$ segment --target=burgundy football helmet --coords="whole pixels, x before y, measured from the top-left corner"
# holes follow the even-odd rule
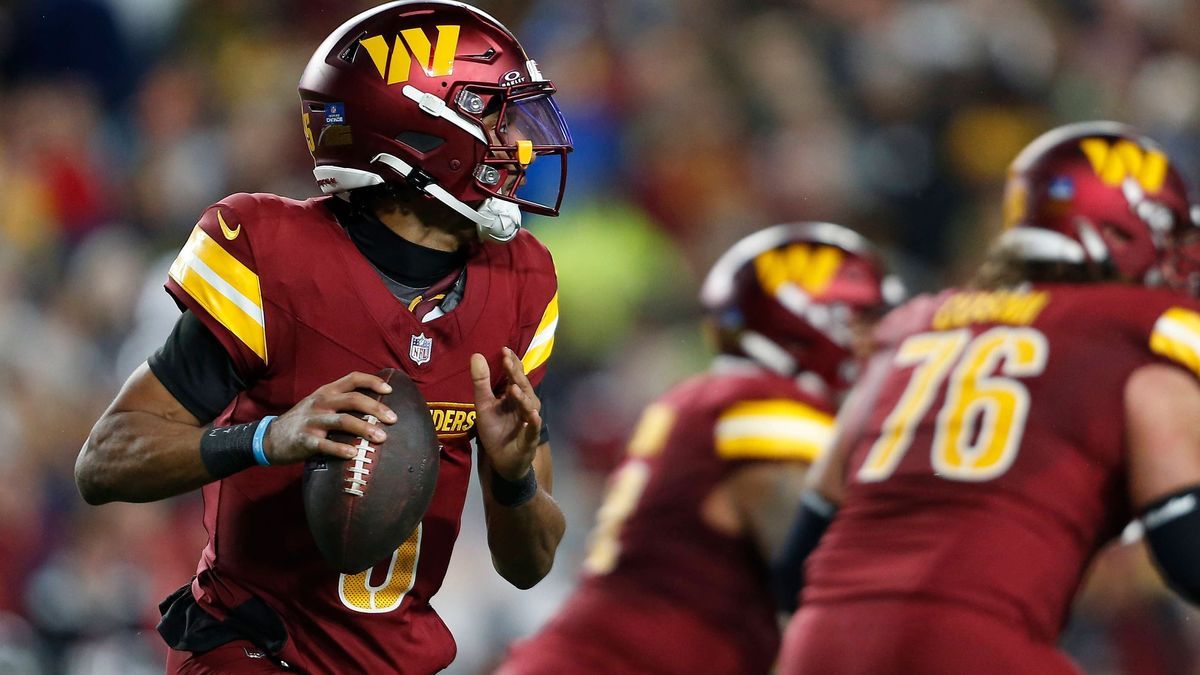
[[[317,49],[301,77],[299,88],[306,139],[315,163],[314,176],[327,195],[384,183],[407,183],[476,223],[483,235],[502,242],[512,238],[520,226],[520,209],[543,215],[557,215],[565,189],[567,153],[572,149],[571,137],[553,97],[555,90],[510,31],[491,16],[466,4],[445,0],[408,0],[381,5],[354,17],[333,32]],[[517,196],[531,162],[555,162],[557,156],[558,191],[550,203],[539,203]]]
[[[1113,122],[1088,122],[1061,126],[1040,136],[1021,152],[1011,166],[1004,199],[1004,222],[1006,230],[998,243],[1023,260],[1095,265],[1113,270],[1126,279],[1147,285],[1183,285],[1195,272],[1181,256],[1182,245],[1200,232],[1186,183],[1158,144],[1129,126]]]
[[[840,392],[852,383],[856,369],[855,320],[870,320],[902,301],[905,291],[901,281],[888,273],[875,248],[864,238],[849,229],[829,223],[807,222],[772,226],[743,238],[717,260],[701,288],[701,302],[716,324],[720,351],[727,354],[747,357],[780,374],[793,376],[805,371],[818,375],[827,387]]]

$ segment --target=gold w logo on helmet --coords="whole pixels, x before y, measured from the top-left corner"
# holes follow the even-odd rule
[[[774,294],[785,283],[790,282],[798,285],[811,294],[818,295],[824,291],[832,281],[841,265],[844,255],[840,249],[829,246],[813,246],[805,244],[793,244],[785,248],[769,250],[759,255],[753,262],[760,283],[767,292]]]
[[[1158,150],[1146,150],[1130,140],[1119,140],[1114,143],[1098,138],[1090,138],[1082,141],[1080,146],[1098,177],[1106,184],[1112,186],[1119,186],[1128,178],[1133,178],[1147,193],[1156,193],[1163,185],[1168,171],[1168,160],[1166,155]]]
[[[387,41],[381,34],[360,40],[360,44],[366,49],[381,77],[385,78],[389,85],[406,82],[409,78],[413,57],[428,76],[437,77],[451,75],[460,29],[459,25],[439,25],[436,47],[431,44],[423,29],[413,28],[403,30],[395,37],[393,45],[389,46]]]

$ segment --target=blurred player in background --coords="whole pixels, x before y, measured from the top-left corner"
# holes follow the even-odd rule
[[[1091,557],[1136,515],[1144,524],[1149,548],[1169,584],[1188,599],[1200,599],[1200,358],[1200,306],[1179,289],[1195,290],[1197,266],[1185,253],[1199,231],[1186,184],[1157,144],[1125,125],[1096,122],[1059,127],[1032,142],[1012,164],[1005,200],[1005,229],[970,287],[917,298],[884,319],[875,336],[879,349],[843,409],[834,448],[811,473],[821,498],[805,500],[793,539],[797,559],[820,538],[806,568],[802,606],[787,629],[780,673],[843,673],[1073,673],[1077,668],[1054,646]],[[832,526],[820,536],[836,504]]]
[[[716,262],[702,289],[702,299],[714,327],[720,352],[711,371],[678,385],[646,409],[629,442],[627,458],[613,475],[592,536],[581,586],[540,634],[514,647],[502,675],[568,673],[766,673],[775,659],[779,637],[768,564],[787,537],[787,515],[797,508],[806,468],[830,442],[837,401],[856,371],[856,348],[868,325],[904,293],[900,282],[887,274],[870,244],[850,230],[829,223],[777,225],[744,238]]]
[[[570,138],[552,97],[554,90],[511,33],[493,18],[461,3],[434,0],[383,5],[347,21],[319,47],[300,80],[303,126],[319,186],[328,196],[300,202],[268,194],[230,196],[206,210],[170,271],[167,289],[185,311],[166,345],[135,371],[92,432],[77,461],[77,484],[88,502],[157,500],[203,486],[208,542],[194,580],[165,601],[159,631],[170,646],[170,673],[278,672],[289,665],[305,672],[427,673],[441,670],[455,658],[454,639],[428,603],[442,581],[458,529],[471,465],[471,440],[477,439],[490,546],[496,570],[516,586],[531,587],[548,572],[566,524],[550,494],[551,466],[537,394],[557,324],[556,278],[550,255],[520,224],[520,209],[556,216],[563,189]],[[317,453],[353,458],[357,451],[326,436],[336,430],[381,441],[393,413],[354,389],[388,390],[374,372],[385,366],[400,367],[415,381],[429,403],[443,449],[436,495],[421,524],[389,559],[358,575],[337,574],[320,556],[306,526],[300,491],[303,460]],[[534,158],[560,170],[557,197],[539,205],[517,195]],[[384,425],[344,413],[375,415]]]

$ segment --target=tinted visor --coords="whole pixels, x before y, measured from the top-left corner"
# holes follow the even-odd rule
[[[498,126],[498,135],[505,144],[512,145],[521,140],[529,140],[535,147],[564,147],[569,148],[574,144],[561,111],[550,94],[541,94],[509,101],[505,107],[504,118]]]
[[[494,186],[494,194],[513,201],[529,212],[544,215],[556,215],[561,204],[566,184],[566,156],[572,149],[572,139],[563,116],[552,95],[552,90],[547,91],[543,83],[538,83],[538,89],[522,93],[512,90],[506,92],[507,98],[500,110],[501,118],[496,126],[495,134],[499,144],[483,162],[502,170],[500,182]]]

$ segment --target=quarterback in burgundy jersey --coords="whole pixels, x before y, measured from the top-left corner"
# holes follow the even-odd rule
[[[1151,550],[1169,582],[1188,597],[1198,597],[1196,488],[1200,483],[1200,382],[1200,305],[1181,289],[1194,283],[1194,265],[1184,249],[1198,231],[1185,185],[1159,146],[1132,129],[1113,123],[1085,123],[1055,129],[1032,143],[1013,163],[1006,199],[1006,229],[972,287],[916,298],[884,319],[876,334],[879,350],[842,411],[834,451],[809,476],[838,511],[806,563],[801,607],[787,630],[780,673],[1072,673],[1078,670],[1055,646],[1083,572],[1097,551],[1135,517],[1142,518]],[[818,515],[805,513],[798,527],[817,527]]]
[[[518,195],[527,167],[536,160],[564,168],[571,140],[552,97],[554,89],[509,31],[490,16],[461,3],[432,0],[385,4],[349,20],[319,47],[300,80],[303,128],[325,196],[301,201],[265,194],[234,194],[207,208],[171,268],[166,288],[184,311],[169,341],[134,374],[94,429],[77,462],[77,483],[88,502],[154,500],[201,487],[209,540],[192,581],[162,603],[159,630],[171,648],[168,672],[431,673],[445,668],[455,657],[455,641],[429,604],[444,577],[459,525],[476,445],[493,561],[500,575],[526,589],[547,574],[564,528],[563,515],[549,495],[551,472],[537,389],[552,351],[558,316],[556,277],[550,254],[520,224],[520,209],[555,216],[564,186],[551,204],[537,204]],[[427,402],[442,450],[435,496],[419,525],[391,556],[359,574],[340,574],[322,558],[307,527],[301,492],[302,460],[319,453],[352,458],[357,450],[327,437],[333,430],[382,441],[394,414],[356,389],[389,390],[373,372],[398,367],[417,385]]]
[[[853,373],[855,330],[903,293],[899,281],[887,275],[867,242],[850,230],[824,222],[774,226],[743,239],[715,264],[701,295],[718,330],[721,352],[711,371],[677,385],[646,409],[629,442],[626,460],[614,473],[591,540],[581,584],[556,617],[536,636],[515,646],[500,671],[503,675],[577,673],[767,673],[773,663],[779,642],[775,605],[769,584],[769,563],[786,531],[786,515],[795,511],[804,468],[821,453],[831,438],[836,401]]]

